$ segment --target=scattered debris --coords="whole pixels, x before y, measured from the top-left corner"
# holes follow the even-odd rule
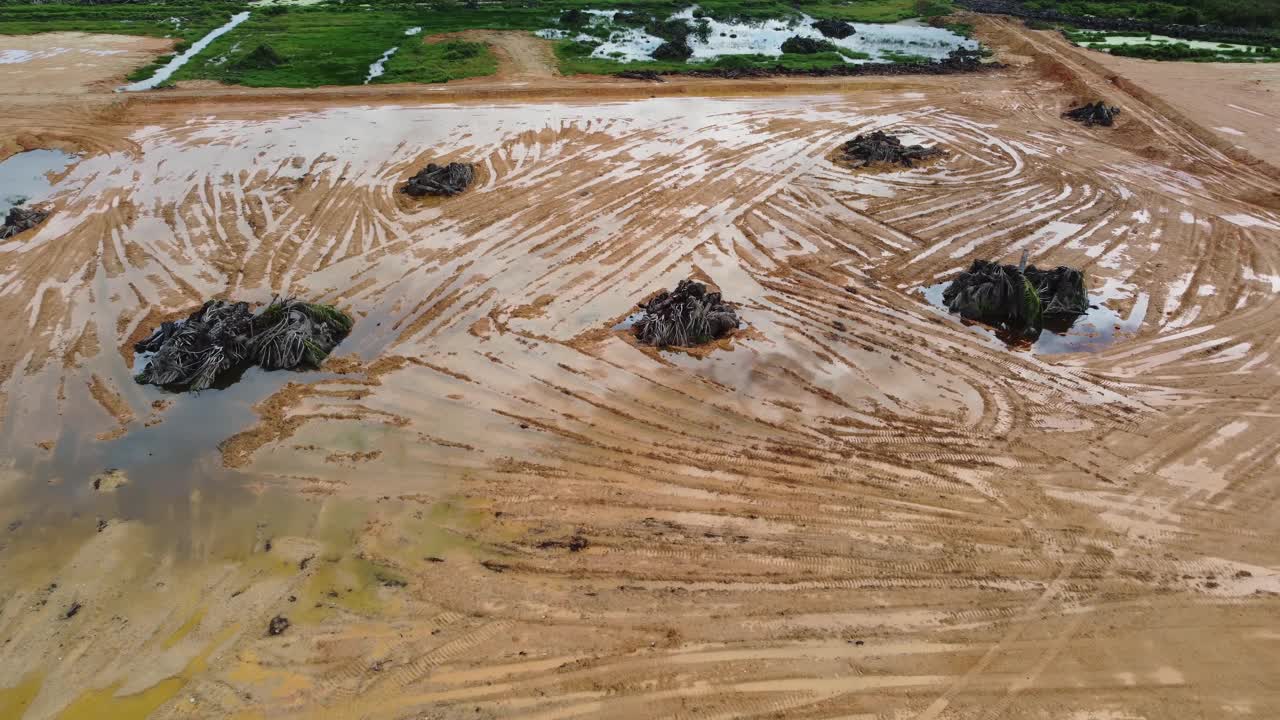
[[[411,178],[401,189],[404,193],[414,197],[421,197],[426,195],[439,196],[452,196],[463,192],[474,180],[474,168],[471,164],[452,162],[445,166],[429,163],[427,167]]]
[[[943,299],[948,309],[967,319],[982,322],[1000,328],[1013,335],[1033,339],[1038,337],[1047,320],[1072,320],[1088,311],[1088,299],[1082,272],[1061,266],[1051,270],[1041,270],[1033,266],[1027,267],[1025,253],[1021,266],[999,264],[979,259],[944,290]]]
[[[96,527],[99,534],[108,527],[108,521],[102,518],[98,518]]]
[[[537,547],[540,549],[547,549],[562,548],[567,549],[571,552],[579,552],[589,546],[589,540],[585,537],[579,534],[575,534],[564,540],[549,540],[538,543]]]
[[[307,303],[291,299],[276,299],[256,314],[250,311],[248,303],[217,300],[207,302],[185,320],[164,323],[148,338],[134,345],[135,352],[155,353],[135,380],[139,383],[196,391],[211,387],[220,376],[255,364],[267,370],[277,369],[318,368],[332,349],[351,331],[352,319],[329,305]]]
[[[3,224],[0,224],[0,239],[8,239],[20,233],[33,228],[43,222],[51,213],[35,208],[26,208],[19,206],[13,206],[8,212]]]
[[[1063,117],[1082,123],[1087,127],[1098,125],[1111,128],[1115,119],[1121,112],[1120,108],[1106,105],[1102,100],[1091,104],[1087,104],[1063,113]]]
[[[914,162],[944,155],[943,149],[935,147],[926,147],[919,145],[903,145],[899,138],[881,131],[875,131],[868,134],[861,134],[846,142],[841,149],[841,158],[856,168],[866,167],[878,163],[897,164],[911,168]]]
[[[77,615],[83,606],[80,602],[74,601],[65,612],[64,619],[69,619]]]
[[[798,36],[793,36],[782,42],[781,51],[785,54],[813,54],[825,52],[838,52],[835,44],[827,40]]]
[[[641,343],[658,347],[687,347],[707,343],[726,336],[739,326],[739,319],[734,309],[722,301],[720,292],[708,292],[707,285],[691,280],[681,280],[673,292],[663,291],[646,303],[640,303],[639,307],[644,311],[632,328],[635,335]]]
[[[511,569],[509,565],[504,564],[488,560],[484,560],[479,563],[487,569],[494,572],[499,573],[505,572],[506,570]]]
[[[628,70],[617,73],[615,76],[621,78],[663,83],[665,81],[658,72],[651,70]]]
[[[813,23],[812,26],[820,32],[825,37],[839,39],[844,39],[856,33],[855,27],[850,23],[846,21],[835,19],[824,19]]]
[[[129,483],[127,475],[121,470],[117,468],[109,468],[100,473],[92,477],[91,481],[93,489],[98,491],[107,492],[113,491]]]
[[[283,616],[277,615],[270,620],[267,633],[271,636],[278,636],[285,632],[290,626],[290,621]]]
[[[385,573],[375,573],[375,577],[379,584],[385,587],[402,588],[407,586],[407,582],[404,580]]]

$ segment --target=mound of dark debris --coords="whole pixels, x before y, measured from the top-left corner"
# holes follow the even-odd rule
[[[705,284],[691,280],[681,280],[673,292],[663,291],[647,302],[639,305],[643,312],[631,328],[640,343],[657,347],[689,347],[704,344],[725,337],[739,326],[739,319],[734,308],[723,301],[720,292],[710,292]]]
[[[629,70],[616,73],[615,77],[661,83],[665,81],[658,72],[651,70]]]
[[[788,54],[814,54],[826,52],[837,52],[837,47],[828,40],[798,36],[792,36],[784,41],[781,46],[781,52]]]
[[[432,196],[452,196],[462,192],[474,181],[474,168],[472,164],[453,162],[443,166],[432,163],[411,178],[400,190],[413,197]]]
[[[34,228],[50,216],[48,212],[35,208],[27,208],[19,206],[15,206],[8,211],[3,224],[0,224],[0,239],[7,239],[27,230]]]
[[[839,39],[844,39],[856,33],[855,27],[850,23],[846,21],[834,19],[824,19],[813,23],[812,26],[820,32],[825,37]]]
[[[1109,127],[1113,125],[1115,119],[1121,112],[1120,108],[1106,105],[1103,101],[1091,102],[1063,113],[1063,117],[1082,123],[1087,127],[1098,125]]]
[[[143,370],[134,378],[138,383],[196,391],[211,387],[222,377],[235,374],[254,364],[268,370],[318,368],[327,356],[350,332],[353,322],[349,316],[328,305],[307,303],[292,299],[277,299],[255,313],[246,302],[210,301],[184,320],[163,323],[150,337],[134,345],[137,353],[152,353]]]
[[[945,153],[941,148],[916,145],[904,145],[899,138],[881,131],[875,131],[867,134],[861,134],[848,141],[841,147],[840,158],[853,167],[858,168],[870,166],[879,163],[895,164],[911,168],[915,162],[941,156]]]
[[[1047,323],[1055,325],[1067,324],[1088,311],[1089,303],[1082,272],[1062,265],[1048,271],[1025,265],[1025,255],[1022,265],[1006,265],[978,259],[943,291],[943,300],[949,310],[967,319],[985,323],[1017,337],[1036,339]]]

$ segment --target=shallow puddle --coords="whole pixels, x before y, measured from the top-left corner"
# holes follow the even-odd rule
[[[37,149],[16,154],[0,162],[0,216],[6,213],[14,206],[41,201],[47,197],[53,187],[47,175],[60,173],[78,160],[76,156],[59,150],[45,149]]]
[[[1139,295],[1127,317],[1105,304],[1109,300],[1114,302],[1120,298],[1114,293],[1098,291],[1090,294],[1090,307],[1087,313],[1068,323],[1046,323],[1045,329],[1029,348],[1031,352],[1044,355],[1095,351],[1105,348],[1117,340],[1136,333],[1146,313],[1149,297],[1145,294]],[[943,301],[943,292],[950,285],[949,281],[915,289],[929,304],[943,313],[959,319],[959,315],[951,313]],[[1005,340],[992,328],[980,323],[962,321],[967,327],[994,338]],[[1007,342],[1011,347],[1021,347]]]

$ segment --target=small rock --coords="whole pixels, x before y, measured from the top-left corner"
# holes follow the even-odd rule
[[[290,626],[290,621],[283,616],[277,615],[271,619],[268,628],[268,634],[271,636],[278,636],[285,632]]]

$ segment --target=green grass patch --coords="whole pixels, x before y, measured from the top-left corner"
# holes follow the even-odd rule
[[[469,43],[423,43],[420,37],[405,37],[406,29],[421,26],[423,35],[478,29],[530,31],[545,28],[575,29],[606,38],[611,30],[639,26],[662,38],[705,33],[704,16],[724,20],[757,20],[798,17],[800,13],[855,22],[894,22],[950,6],[949,0],[703,0],[693,21],[668,21],[669,15],[686,6],[675,2],[565,0],[554,4],[514,0],[482,5],[446,0],[430,3],[371,0],[367,7],[355,2],[327,2],[312,6],[248,7],[244,2],[192,2],[188,0],[99,4],[33,4],[28,1],[0,0],[0,34],[26,34],[61,30],[173,37],[185,47],[247,8],[251,18],[218,39],[174,74],[173,81],[205,79],[256,87],[305,87],[362,84],[372,64],[393,46],[399,49],[387,62],[385,74],[375,82],[434,82],[492,74],[497,68],[492,52]],[[680,70],[700,67],[675,60],[628,63],[589,57],[592,46],[563,41],[554,47],[563,73],[614,73],[626,70]],[[793,63],[819,67],[844,62],[835,52],[820,52],[802,59],[755,58],[749,62],[770,66]],[[589,27],[584,9],[624,8],[629,13],[605,28]],[[170,54],[131,74],[130,80],[144,80],[171,59]]]
[[[463,41],[451,41],[436,43],[425,43],[417,38],[412,38],[387,62],[384,75],[374,80],[375,83],[398,83],[407,82],[436,83],[450,80],[491,75],[497,71],[497,60],[486,44]]]
[[[523,9],[461,9],[444,14],[421,8],[339,8],[323,5],[291,8],[288,12],[276,14],[255,12],[246,22],[218,40],[175,74],[174,80],[206,79],[257,87],[309,87],[325,85],[362,85],[372,64],[393,46],[399,49],[387,62],[385,74],[377,82],[437,82],[494,73],[497,63],[489,51],[474,43],[425,44],[421,36],[476,28],[529,30],[544,26],[544,13]],[[259,67],[245,61],[246,55],[265,43],[286,61],[274,67]],[[407,28],[423,27],[421,35],[405,36]]]

